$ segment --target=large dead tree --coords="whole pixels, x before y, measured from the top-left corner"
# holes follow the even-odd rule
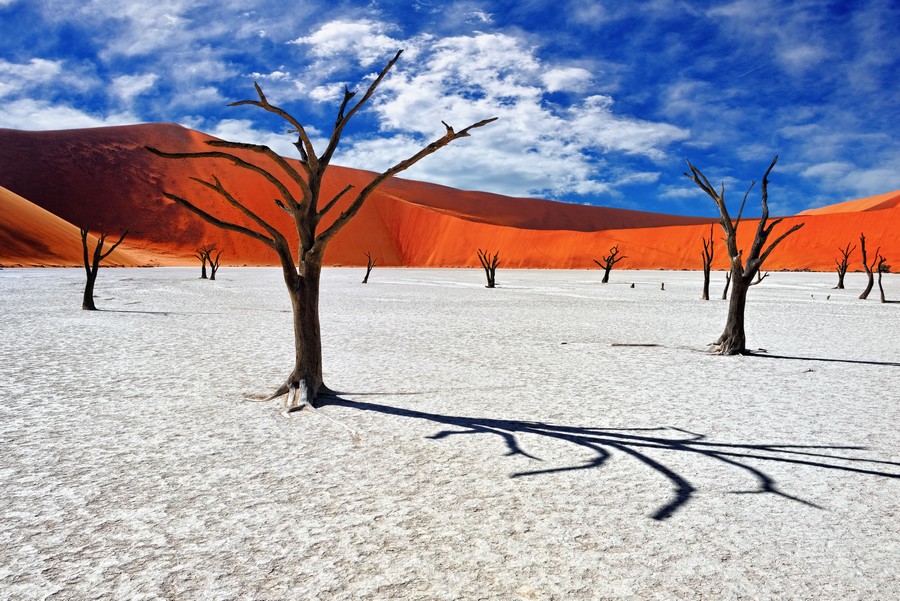
[[[127,229],[118,240],[105,252],[102,251],[108,234],[101,229],[97,238],[97,242],[92,253],[89,257],[88,236],[89,232],[87,228],[81,226],[80,230],[83,250],[83,261],[87,279],[83,297],[82,310],[97,310],[95,305],[93,292],[101,261],[107,257],[120,245],[128,233]]]
[[[713,227],[711,224],[709,239],[702,238],[703,249],[701,253],[703,264],[704,281],[701,299],[704,300],[709,300],[709,291],[711,267],[714,255]]]
[[[485,272],[487,281],[486,288],[495,288],[496,270],[499,264],[499,251],[492,256],[490,256],[487,250],[478,249],[477,251],[479,260]]]
[[[849,257],[856,247],[855,244],[851,249],[851,243],[848,242],[845,248],[838,247],[838,249],[841,254],[841,260],[835,259],[835,263],[837,267],[838,282],[834,289],[845,289],[844,283],[844,279],[849,267]]]
[[[365,202],[382,183],[456,140],[497,119],[482,120],[457,131],[444,122],[445,133],[422,149],[374,176],[370,182],[357,192],[349,184],[330,198],[320,198],[324,177],[347,124],[369,100],[403,52],[398,51],[355,102],[356,93],[346,88],[326,147],[320,154],[316,152],[305,127],[287,111],[270,103],[258,84],[254,84],[258,99],[244,100],[230,104],[256,106],[285,120],[298,137],[294,144],[300,155],[299,170],[265,145],[213,140],[205,142],[212,148],[204,152],[179,153],[147,148],[156,155],[172,159],[219,159],[256,174],[278,192],[276,204],[289,214],[298,237],[298,247],[294,249],[285,234],[257,214],[247,202],[234,197],[217,176],[213,175],[208,179],[192,178],[199,184],[215,192],[223,201],[243,214],[254,225],[250,227],[218,217],[199,207],[196,202],[168,193],[164,195],[215,226],[245,235],[270,247],[278,257],[292,305],[295,347],[294,366],[286,380],[269,399],[288,394],[287,410],[314,404],[320,395],[329,391],[323,381],[319,304],[320,276],[326,246],[349,221],[356,216]],[[258,156],[259,162],[246,159],[232,151]],[[338,214],[336,208],[345,195],[348,205]],[[328,226],[324,226],[326,216],[333,218]]]
[[[371,252],[367,251],[366,250],[365,254],[367,258],[367,264],[366,271],[363,281],[362,279],[362,284],[366,284],[368,280],[370,274],[372,270],[376,265],[376,260],[372,258]]]
[[[608,256],[602,257],[602,262],[595,259],[594,262],[604,270],[604,274],[601,283],[608,283],[609,279],[609,275],[614,265],[628,256],[618,256],[619,252],[618,246],[617,245],[610,248],[610,253]]]
[[[201,275],[201,279],[208,279],[207,272],[207,263],[211,261],[211,254],[217,247],[216,243],[207,243],[195,250],[195,257],[201,261],[202,266]]]
[[[724,331],[714,344],[718,353],[726,355],[743,354],[747,353],[744,321],[747,293],[762,265],[772,252],[787,236],[801,228],[804,224],[796,224],[766,246],[772,231],[784,219],[778,218],[768,224],[768,178],[777,161],[777,154],[763,176],[761,187],[761,205],[762,209],[753,243],[748,255],[744,258],[743,251],[737,247],[737,234],[746,200],[756,181],[754,181],[745,194],[737,218],[733,221],[726,207],[724,183],[718,192],[701,171],[688,162],[690,174],[684,173],[709,196],[713,199],[720,211],[720,222],[725,234],[726,248],[730,259],[732,288],[726,324]]]
[[[874,279],[873,270],[875,267],[880,251],[880,246],[876,251],[870,264],[867,260],[866,242],[864,234],[861,233],[860,238],[860,248],[862,256],[862,263],[867,276],[867,284],[865,290],[860,294],[859,299],[866,300],[874,285]]]

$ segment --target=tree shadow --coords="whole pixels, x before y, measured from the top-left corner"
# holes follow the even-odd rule
[[[661,452],[698,455],[745,472],[755,480],[754,489],[731,491],[735,494],[771,494],[812,507],[822,508],[813,503],[782,491],[773,477],[749,463],[753,460],[767,461],[882,477],[900,480],[900,463],[852,456],[851,451],[866,451],[867,447],[831,445],[755,444],[734,444],[709,441],[704,435],[673,427],[635,428],[606,428],[557,425],[535,421],[510,420],[437,414],[369,402],[356,401],[334,396],[327,399],[326,404],[359,410],[428,421],[450,427],[427,438],[437,440],[456,435],[474,435],[483,434],[499,436],[505,443],[507,450],[506,456],[521,456],[540,463],[540,458],[526,451],[520,444],[520,436],[533,435],[562,441],[592,452],[593,458],[574,465],[516,472],[509,477],[517,478],[601,468],[616,451],[631,457],[669,480],[673,489],[673,496],[650,516],[655,520],[667,519],[689,503],[697,489],[689,480],[664,462],[650,456],[649,452]]]
[[[900,362],[894,362],[863,360],[839,359],[832,358],[810,357],[782,355],[770,354],[766,352],[748,352],[744,355],[750,357],[768,358],[788,360],[828,362],[879,366],[900,367]]]

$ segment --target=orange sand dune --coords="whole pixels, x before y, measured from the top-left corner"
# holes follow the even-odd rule
[[[83,249],[79,228],[0,186],[0,266],[83,266]],[[102,262],[103,266],[139,266],[147,264],[125,251],[127,239]],[[95,249],[98,239],[90,233],[88,239],[89,249]],[[105,246],[116,242],[121,232],[115,232],[115,238]]]
[[[870,197],[837,203],[814,209],[809,209],[798,214],[800,215],[819,215],[851,212],[870,211],[900,207],[900,190]]]
[[[111,232],[129,228],[129,252],[140,259],[161,264],[195,264],[194,250],[204,243],[217,242],[226,265],[271,265],[277,262],[273,252],[261,242],[210,225],[160,196],[161,189],[193,200],[202,207],[232,222],[253,226],[246,218],[189,178],[217,175],[231,192],[285,232],[293,231],[289,216],[273,203],[279,193],[259,176],[219,159],[165,160],[146,152],[145,145],[176,152],[208,150],[207,135],[170,124],[146,124],[132,126],[47,132],[0,130],[0,183],[72,223],[102,221]],[[476,248],[500,251],[504,267],[539,268],[595,268],[594,261],[616,244],[627,258],[616,267],[636,269],[700,269],[701,236],[708,236],[711,219],[664,215],[501,196],[394,178],[373,195],[357,216],[329,245],[325,259],[329,265],[362,265],[369,250],[382,266],[477,266]],[[806,227],[785,241],[767,262],[768,269],[831,270],[838,248],[865,232],[872,248],[880,245],[886,257],[900,256],[897,228],[900,223],[900,207],[886,198],[849,213],[819,209],[799,217],[788,217],[775,233],[801,220]],[[332,197],[349,182],[359,190],[371,180],[373,173],[333,166],[323,186],[323,200]],[[725,260],[720,231],[716,224],[717,255],[715,267],[724,268]],[[747,219],[741,227],[742,240],[754,233],[756,223]],[[340,210],[350,201],[350,194],[337,205]]]

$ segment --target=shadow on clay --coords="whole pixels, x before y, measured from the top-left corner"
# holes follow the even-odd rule
[[[694,454],[747,473],[755,480],[755,489],[731,491],[735,494],[770,494],[821,509],[818,505],[782,491],[773,477],[753,465],[749,461],[767,461],[900,480],[900,463],[853,456],[855,451],[866,451],[867,447],[831,445],[735,444],[709,441],[706,436],[673,427],[639,428],[607,428],[566,426],[534,421],[508,420],[438,414],[381,404],[343,399],[338,394],[323,399],[323,404],[433,422],[448,427],[427,438],[438,440],[458,435],[494,435],[502,438],[508,450],[507,456],[523,456],[534,461],[542,461],[522,448],[519,440],[522,435],[540,436],[562,441],[592,452],[594,457],[575,465],[511,473],[511,478],[538,476],[571,471],[601,468],[614,452],[622,453],[645,465],[671,482],[674,495],[651,515],[654,520],[665,520],[687,505],[697,491],[694,485],[666,463],[647,454],[673,453]]]

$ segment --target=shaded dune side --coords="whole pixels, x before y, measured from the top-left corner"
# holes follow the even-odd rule
[[[83,249],[79,228],[7,189],[0,187],[0,266],[18,266],[22,267],[45,266],[83,266]],[[147,263],[125,251],[127,239],[102,262],[103,266],[143,266]],[[116,242],[122,231],[110,232],[105,249]],[[92,252],[98,240],[93,234],[88,234],[88,245]]]
[[[208,135],[171,124],[147,124],[130,126],[49,132],[0,131],[0,183],[72,223],[102,223],[111,232],[130,229],[128,252],[144,261],[162,265],[195,264],[194,249],[207,242],[217,242],[226,265],[272,265],[278,263],[272,250],[257,240],[216,228],[162,197],[161,189],[192,200],[201,207],[229,221],[259,229],[214,194],[189,178],[218,175],[227,189],[288,235],[291,244],[297,245],[291,218],[274,204],[278,191],[258,176],[221,159],[166,160],[147,153],[145,145],[176,152],[206,151]],[[711,219],[664,215],[501,196],[394,178],[377,191],[354,219],[336,236],[326,251],[325,262],[330,265],[364,265],[369,250],[382,266],[438,267],[477,266],[476,248],[501,252],[502,266],[526,268],[594,268],[594,261],[616,244],[628,258],[616,267],[636,269],[700,269],[701,237],[708,236]],[[838,213],[826,211],[788,218],[776,229],[775,236],[801,219],[807,226],[786,240],[766,263],[769,269],[832,270],[838,247],[858,240],[859,232],[865,232],[873,250],[878,245],[889,259],[900,254],[900,242],[892,233],[900,220],[900,209],[887,198],[866,203],[864,211]],[[333,166],[323,185],[322,203],[350,182],[358,190],[372,180],[373,173]],[[727,265],[719,226],[714,227],[717,270]],[[747,247],[757,224],[748,218],[741,226],[742,244]],[[351,198],[339,202],[338,210],[345,209]],[[258,161],[258,155],[244,154]]]

